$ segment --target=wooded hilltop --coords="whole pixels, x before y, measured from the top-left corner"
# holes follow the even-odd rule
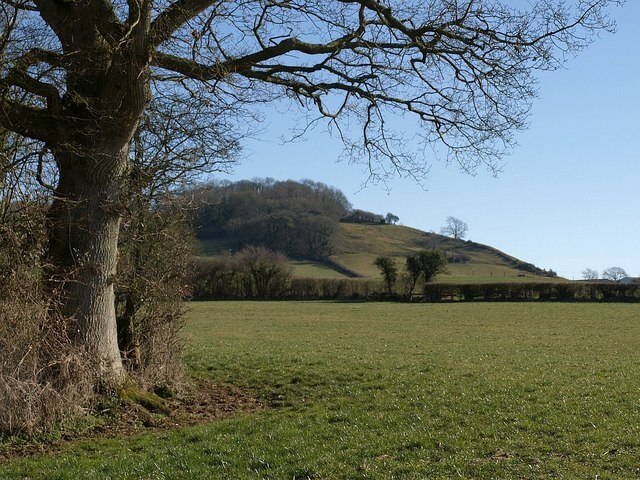
[[[291,180],[277,181],[271,178],[232,182],[224,181],[207,184],[192,192],[198,206],[194,224],[196,235],[201,240],[225,239],[236,251],[247,245],[257,245],[281,252],[292,258],[324,259],[333,253],[333,243],[340,221],[358,223],[385,223],[382,215],[353,208],[343,192],[326,184],[309,180],[295,181]]]
[[[391,226],[400,219],[391,213],[385,215],[354,208],[342,191],[326,184],[309,180],[296,181],[292,180],[278,181],[270,178],[235,181],[219,181],[202,185],[188,192],[195,204],[193,224],[196,237],[205,247],[205,254],[216,254],[237,252],[248,246],[262,247],[282,253],[291,259],[300,259],[331,262],[335,267],[337,255],[357,253],[402,255],[424,249],[441,249],[451,264],[473,263],[478,254],[487,255],[488,261],[534,275],[555,276],[554,272],[541,269],[530,263],[522,261],[490,246],[401,226]],[[395,252],[389,252],[389,243],[393,243]]]

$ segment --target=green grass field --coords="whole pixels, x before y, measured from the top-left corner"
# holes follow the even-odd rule
[[[292,277],[305,278],[334,279],[341,279],[348,278],[343,274],[335,270],[328,265],[320,262],[312,261],[290,261],[288,262],[292,269]]]
[[[421,304],[297,302],[219,302],[192,304],[185,335],[189,368],[193,375],[244,387],[263,399],[280,405],[225,421],[185,429],[144,434],[135,437],[82,442],[54,456],[27,458],[0,467],[0,479],[375,479],[516,478],[621,479],[640,478],[640,311],[637,305],[613,304]]]

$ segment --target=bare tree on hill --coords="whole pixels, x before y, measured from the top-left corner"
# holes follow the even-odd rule
[[[576,0],[575,5],[539,1],[525,12],[496,0],[450,2],[441,0],[227,1],[213,0],[0,0],[0,127],[38,143],[37,169],[53,171],[54,197],[48,216],[49,241],[48,254],[54,280],[64,280],[62,292],[63,312],[74,321],[75,340],[99,361],[104,381],[117,385],[127,379],[118,347],[113,288],[120,223],[129,198],[130,158],[133,136],[150,107],[184,134],[162,152],[170,159],[175,149],[190,153],[180,157],[193,162],[214,162],[225,156],[239,130],[256,116],[255,104],[286,98],[311,113],[305,126],[312,127],[323,120],[344,141],[350,158],[364,162],[373,176],[380,178],[393,172],[417,176],[425,172],[425,163],[404,147],[414,144],[400,133],[389,131],[389,114],[410,114],[420,123],[422,138],[470,173],[483,164],[494,168],[495,159],[514,145],[513,133],[525,127],[530,103],[535,94],[534,71],[560,68],[566,56],[585,47],[599,31],[613,28],[604,11],[614,0]]]
[[[623,278],[628,276],[627,272],[621,267],[616,267],[614,266],[603,270],[602,275],[603,278],[612,281],[616,282],[622,280]]]
[[[465,238],[468,228],[467,224],[461,220],[455,217],[450,216],[446,218],[446,223],[441,229],[441,235],[449,236],[455,239],[461,239]]]

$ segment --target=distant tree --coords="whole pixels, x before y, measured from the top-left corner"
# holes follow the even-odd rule
[[[375,224],[384,223],[385,218],[381,215],[371,212],[363,210],[357,209],[353,209],[349,214],[341,219],[342,222],[351,223]]]
[[[393,293],[393,287],[397,281],[398,275],[398,270],[395,261],[391,257],[385,256],[380,256],[376,258],[374,263],[376,267],[380,270],[380,273],[383,278],[387,288],[387,292],[390,294]]]
[[[412,295],[414,289],[417,283],[421,278],[425,285],[432,281],[438,275],[445,272],[448,261],[447,257],[441,250],[424,250],[415,254],[407,256],[406,259],[404,278],[405,292],[408,296]]]
[[[389,224],[394,224],[394,225],[399,221],[399,217],[394,214],[390,212],[385,216],[386,223]]]
[[[446,219],[446,223],[441,229],[441,235],[449,236],[455,239],[462,239],[466,236],[468,229],[468,225],[464,222],[456,217],[448,216]]]
[[[619,267],[612,267],[605,269],[602,273],[602,278],[613,281],[618,281],[627,276],[628,276],[627,272],[623,268]]]
[[[406,262],[405,266],[406,270],[407,286],[407,296],[412,294],[416,284],[421,275],[421,270],[417,255],[410,255],[406,257]]]
[[[596,270],[590,268],[586,268],[586,269],[582,271],[582,278],[585,280],[595,280],[599,278],[599,272]]]
[[[445,272],[448,263],[446,255],[442,251],[436,250],[432,250],[430,251],[423,251],[419,253],[417,258],[424,281],[425,284],[431,282],[438,275]]]

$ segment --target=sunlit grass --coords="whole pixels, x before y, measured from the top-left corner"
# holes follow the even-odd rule
[[[292,277],[302,278],[338,279],[349,278],[324,263],[312,261],[290,261],[289,264],[292,268]]]
[[[562,282],[567,280],[561,278],[541,277],[515,269],[506,265],[497,263],[465,263],[463,264],[448,264],[446,273],[437,276],[434,281],[440,283],[471,283],[552,282]],[[374,264],[377,255],[369,253],[350,254],[336,255],[332,257],[335,262],[367,278],[380,278],[380,271]],[[393,256],[400,271],[403,271],[406,256]]]
[[[112,479],[374,478],[378,479],[469,478],[638,478],[640,451],[640,311],[636,305],[608,304],[419,304],[288,302],[221,302],[192,304],[186,334],[191,374],[245,387],[277,407],[217,423],[169,432],[150,433],[133,438],[85,442],[56,455],[17,461],[0,467],[0,478]]]

